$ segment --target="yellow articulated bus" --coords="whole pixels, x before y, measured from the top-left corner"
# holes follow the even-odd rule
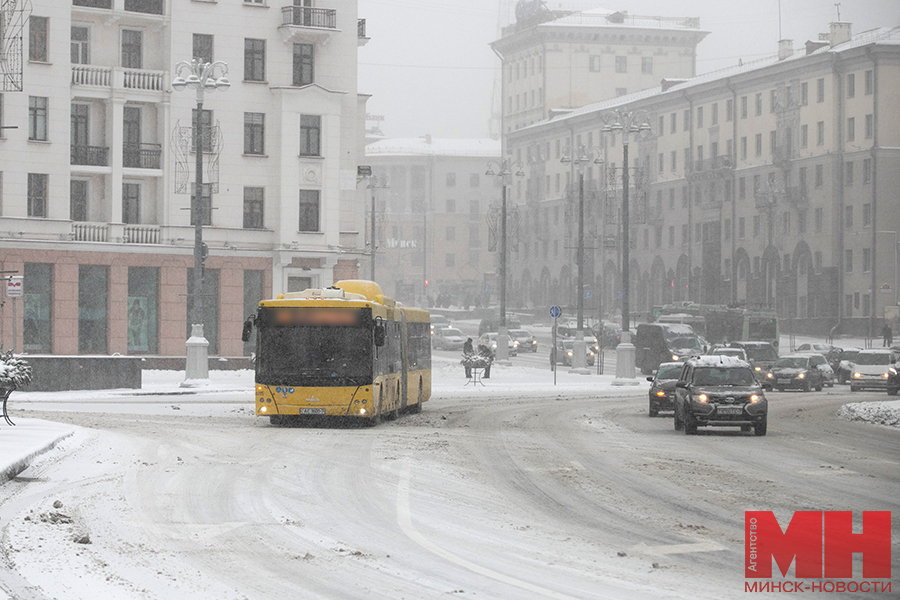
[[[386,297],[377,282],[345,279],[326,289],[311,289],[278,295],[276,299],[260,301],[257,312],[245,322],[242,338],[247,342],[254,326],[257,330],[255,408],[257,416],[268,416],[273,425],[309,415],[351,417],[365,420],[373,425],[382,419],[394,420],[402,411],[418,413],[431,395],[431,353],[429,313],[425,310],[403,307]]]

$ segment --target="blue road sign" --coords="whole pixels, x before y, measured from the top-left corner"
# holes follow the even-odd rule
[[[584,299],[591,299],[592,297],[592,290],[584,290]]]
[[[561,310],[559,306],[555,305],[550,307],[550,316],[553,318],[557,318],[561,315]]]

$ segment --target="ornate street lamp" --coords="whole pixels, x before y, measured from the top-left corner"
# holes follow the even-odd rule
[[[497,362],[508,362],[508,344],[504,341],[507,337],[506,318],[507,241],[507,185],[511,184],[512,173],[515,168],[515,176],[521,178],[525,176],[521,162],[513,162],[509,159],[504,159],[500,162],[494,161],[488,161],[488,168],[485,174],[492,177],[499,177],[501,182],[500,250],[500,266],[499,271],[500,285],[500,325],[498,329]],[[493,170],[497,166],[497,173]]]
[[[585,260],[584,245],[584,169],[590,163],[603,165],[600,148],[587,148],[581,145],[574,159],[569,155],[568,147],[559,161],[564,164],[572,163],[578,171],[579,191],[578,226],[578,245],[576,258],[577,268],[577,327],[576,338],[573,344],[573,350],[572,371],[583,374],[589,373],[586,367],[586,351],[583,328],[584,316],[584,264]]]
[[[605,125],[600,131],[614,135],[622,133],[623,151],[622,180],[623,184],[622,219],[622,331],[621,342],[617,348],[617,379],[634,379],[635,350],[631,341],[629,299],[629,228],[629,155],[628,148],[630,134],[648,135],[651,131],[648,112],[642,109],[631,111],[615,109],[603,114],[601,118]]]
[[[204,92],[225,91],[230,87],[230,82],[226,77],[228,70],[227,64],[221,61],[201,63],[197,58],[188,62],[183,60],[175,65],[176,75],[172,82],[173,89],[178,92],[188,88],[196,91],[196,112],[194,126],[195,151],[196,155],[195,189],[191,203],[191,219],[195,229],[193,285],[192,296],[193,303],[191,316],[192,328],[191,335],[187,342],[187,357],[185,381],[181,387],[189,387],[196,384],[191,382],[208,380],[208,342],[204,337],[202,308],[203,278],[202,269],[205,258],[205,246],[202,239],[203,213],[202,208],[203,174],[203,124],[202,115]]]
[[[374,282],[375,278],[376,251],[377,247],[376,242],[376,189],[389,189],[390,187],[386,176],[380,176],[373,174],[368,179],[367,189],[371,189],[371,210],[370,239],[371,247],[370,251],[371,263],[370,280]]]

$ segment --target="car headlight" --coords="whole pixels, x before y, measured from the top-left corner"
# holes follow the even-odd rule
[[[573,353],[574,352],[571,351],[567,352],[567,354],[570,358],[573,354]]]
[[[666,393],[664,392],[666,391],[660,390],[656,392],[656,395],[659,397],[665,397]]]
[[[678,355],[674,355],[674,353],[671,357],[673,361],[678,361],[679,359]]]
[[[890,377],[890,373],[889,372],[885,372],[883,375],[884,378],[888,378]]]
[[[768,378],[773,378],[775,377],[773,373],[770,372],[766,374],[767,379]]]
[[[536,340],[532,340],[532,344],[535,345],[536,345]]]
[[[518,346],[519,345],[519,341],[517,339],[514,343],[515,346]]]
[[[758,396],[760,395],[754,394],[750,396],[750,399],[751,403],[755,403],[759,401],[760,397]]]
[[[702,403],[707,403],[708,401],[708,396],[705,394],[701,394],[697,396],[697,400]]]
[[[753,369],[757,372],[761,372],[762,371],[761,367],[757,366]]]
[[[863,375],[859,372],[855,372],[853,375],[854,378],[861,378],[862,376]]]
[[[804,379],[806,375],[806,372],[802,372],[797,375],[797,377],[800,379]]]

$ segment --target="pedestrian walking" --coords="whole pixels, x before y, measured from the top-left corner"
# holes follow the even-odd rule
[[[892,327],[886,323],[882,329],[883,345],[884,347],[888,347],[892,346],[893,341],[892,337],[893,337]]]
[[[469,336],[463,346],[463,351],[464,357],[463,362],[465,370],[465,374],[466,378],[472,378],[471,367],[472,369],[471,362],[474,357],[473,339]]]

